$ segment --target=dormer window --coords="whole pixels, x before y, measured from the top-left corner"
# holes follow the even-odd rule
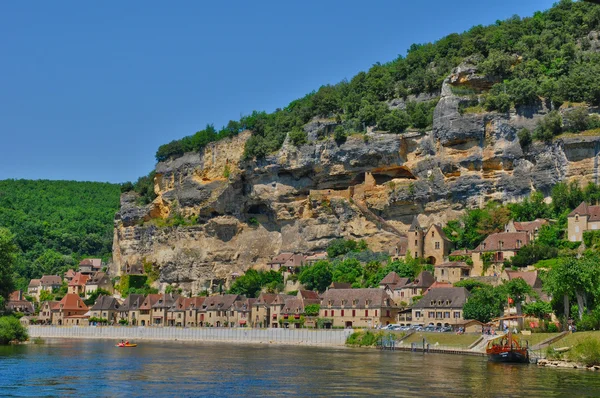
[[[482,244],[482,249],[485,249],[486,248],[486,244],[484,241]]]
[[[516,245],[517,248],[520,248],[522,244],[522,241],[521,240],[517,240]]]
[[[504,248],[503,247],[503,241],[500,241],[498,242],[499,248],[500,249]]]
[[[353,299],[352,304],[353,305],[355,306],[356,304],[356,299]]]
[[[577,213],[575,216],[575,221],[579,221],[579,216]]]

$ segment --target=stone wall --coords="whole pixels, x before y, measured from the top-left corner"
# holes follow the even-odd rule
[[[257,329],[235,328],[192,328],[158,327],[97,327],[92,326],[82,327],[63,327],[30,325],[27,329],[31,338],[72,338],[93,339],[128,340],[136,343],[142,340],[173,340],[205,342],[252,343],[306,345],[344,346],[347,336],[354,332],[350,330],[322,330],[300,329]]]

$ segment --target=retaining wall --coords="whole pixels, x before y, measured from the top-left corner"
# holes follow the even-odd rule
[[[29,325],[28,330],[31,338],[84,338],[140,340],[171,340],[194,341],[215,341],[237,343],[262,343],[340,346],[344,345],[348,335],[352,333],[352,330],[323,330],[301,329],[257,329],[235,328],[189,328],[167,327],[91,326],[49,326]]]

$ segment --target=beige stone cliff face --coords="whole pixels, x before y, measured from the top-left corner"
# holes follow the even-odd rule
[[[128,265],[150,263],[160,269],[160,283],[175,283],[195,293],[229,280],[233,272],[241,273],[252,266],[263,267],[270,257],[284,251],[303,252],[323,250],[332,239],[342,237],[366,240],[374,251],[392,251],[416,214],[424,227],[457,218],[465,208],[484,205],[488,200],[517,201],[536,189],[548,195],[552,186],[560,181],[575,179],[584,183],[597,180],[600,143],[599,137],[581,137],[558,140],[549,144],[536,142],[528,148],[521,148],[517,136],[518,129],[532,127],[548,110],[543,107],[504,114],[490,113],[461,115],[458,111],[460,102],[468,99],[454,96],[450,89],[452,82],[450,78],[445,82],[434,116],[432,131],[398,134],[373,133],[349,137],[343,145],[330,140],[310,140],[309,144],[296,148],[286,142],[279,151],[260,161],[243,161],[243,151],[249,132],[208,145],[204,150],[157,164],[155,190],[158,196],[154,203],[144,207],[135,206],[135,194],[123,194],[121,208],[116,217],[113,250],[114,273],[119,273]],[[159,228],[156,220],[171,217],[176,211],[186,217],[197,217],[197,225]],[[467,86],[471,77],[464,72],[455,80]],[[486,85],[486,81],[476,80],[475,85]]]

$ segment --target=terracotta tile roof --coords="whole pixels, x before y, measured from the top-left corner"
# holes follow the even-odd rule
[[[352,285],[350,283],[336,282],[332,282],[330,286],[329,285],[329,289],[350,289]]]
[[[62,283],[62,279],[60,276],[54,275],[44,275],[40,280],[40,285],[44,287],[56,286],[60,286]]]
[[[305,261],[305,256],[301,254],[293,254],[284,264],[285,267],[300,267],[304,265]]]
[[[293,296],[284,294],[277,294],[275,298],[270,304],[271,305],[284,305],[286,300],[289,299],[294,298],[297,296]]]
[[[32,314],[35,312],[34,307],[32,303],[26,300],[10,300],[12,301],[7,301],[5,308],[6,310],[11,311],[21,312],[25,314]]]
[[[298,293],[298,298],[304,299],[304,300],[308,299],[311,300],[313,299],[320,300],[320,297],[318,293],[314,291],[306,290],[299,290]]]
[[[452,261],[454,262],[447,262],[440,264],[435,265],[435,268],[461,268],[466,269],[471,268],[469,265],[464,262],[456,261]]]
[[[426,294],[415,304],[411,307],[416,309],[429,308],[462,308],[468,299],[469,293],[464,287],[448,287],[444,288],[437,288],[431,290]]]
[[[28,286],[31,287],[36,287],[40,286],[40,279],[32,279],[29,284]]]
[[[304,301],[298,298],[291,298],[286,300],[282,310],[283,313],[303,313],[304,311]]]
[[[108,310],[119,310],[120,305],[117,299],[111,296],[100,295],[97,299],[94,305],[92,306],[91,310],[95,311]]]
[[[470,256],[472,253],[472,251],[468,249],[458,249],[460,250],[455,250],[452,252],[451,252],[449,256]]]
[[[61,301],[60,301],[51,309],[56,310],[63,309],[61,310],[79,311],[88,310],[88,308],[83,301],[83,299],[76,294],[70,293],[72,294],[66,294]],[[61,307],[62,304],[62,309]]]
[[[508,280],[519,278],[523,279],[530,287],[535,288],[542,288],[541,280],[539,279],[537,271],[522,272],[520,271],[508,271],[507,269],[506,273],[508,277]]]
[[[261,293],[254,303],[255,306],[264,305],[270,305],[272,301],[276,299],[277,295],[276,294],[268,293]]]
[[[69,279],[75,276],[75,271],[73,269],[69,269],[68,271],[64,273],[65,278],[69,278]]]
[[[428,292],[432,289],[441,288],[446,288],[453,287],[453,285],[449,282],[444,282],[436,281],[428,288],[426,292]]]
[[[18,290],[11,292],[8,298],[8,301],[18,301],[23,300],[23,296],[22,291]]]
[[[537,230],[541,229],[542,226],[548,224],[548,221],[544,219],[536,219],[536,220],[529,222],[513,222],[514,225],[517,232],[524,232],[533,233]]]
[[[205,311],[216,311],[229,310],[234,306],[234,302],[238,300],[245,300],[241,296],[233,294],[226,294],[224,295],[207,297],[204,301],[201,308]]]
[[[397,273],[393,271],[389,273],[380,281],[379,285],[395,285],[400,281],[400,277]]]
[[[94,258],[89,258],[91,259],[86,259],[82,260],[79,264],[81,266],[91,266],[94,268],[101,268],[102,261],[100,260],[102,259]]]
[[[422,271],[413,281],[405,286],[407,288],[429,288],[435,281],[435,279],[433,275],[428,271]]]
[[[98,271],[91,276],[86,283],[88,285],[94,285],[105,284],[110,282],[110,278],[104,272]]]
[[[590,217],[588,221],[600,221],[600,206],[593,206],[583,202],[572,211],[572,212],[568,214],[568,217],[573,217],[578,214],[579,215],[586,216]]]
[[[83,274],[79,272],[77,272],[73,278],[69,283],[68,285],[71,286],[84,286],[89,278],[89,275]]]
[[[207,297],[192,297],[186,303],[186,310],[195,309],[201,309],[206,298]]]
[[[133,310],[138,310],[144,300],[144,296],[141,294],[130,294],[125,300],[119,309],[121,312],[125,312]]]
[[[280,253],[280,254],[272,258],[272,260],[266,264],[283,264],[287,262],[294,254],[292,253]]]
[[[150,310],[155,303],[161,298],[162,294],[148,294],[144,300],[142,304],[139,309],[142,310]]]
[[[504,232],[500,233],[495,233],[488,236],[474,251],[477,252],[502,251],[510,250],[514,252],[518,250],[529,242],[528,235],[526,232]]]
[[[152,305],[152,308],[170,308],[174,305],[177,300],[179,296],[171,293],[172,294],[161,294],[157,301]]]
[[[367,308],[367,301],[369,301],[368,308],[373,308],[394,307],[395,305],[388,294],[383,289],[375,288],[367,288],[365,289],[331,289],[326,291],[323,295],[321,306],[322,309],[327,308],[342,308],[342,302],[344,302],[344,308]]]

